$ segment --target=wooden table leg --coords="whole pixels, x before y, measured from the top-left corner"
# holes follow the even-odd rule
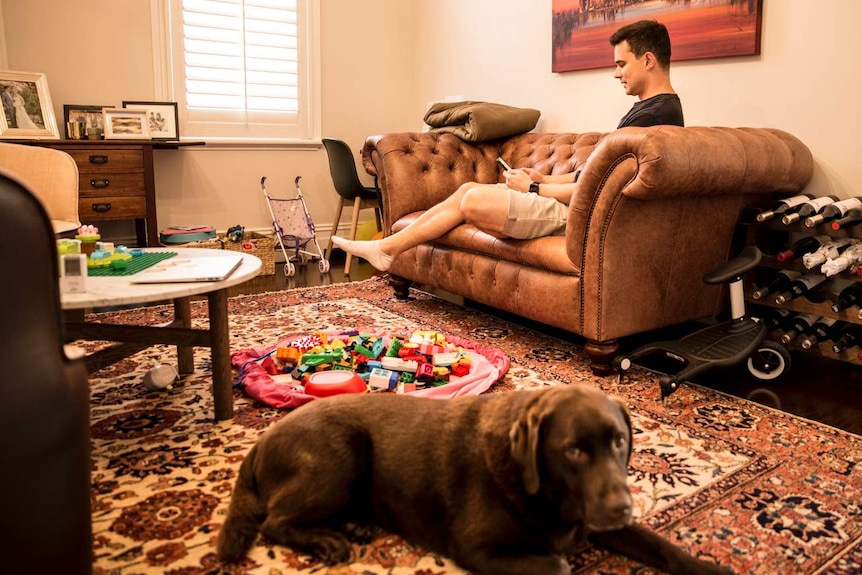
[[[227,289],[222,289],[207,294],[208,300],[212,363],[214,405],[216,421],[231,419],[233,415],[233,401],[229,341],[229,332],[227,302]]]
[[[186,329],[191,329],[191,312],[190,299],[186,297],[174,299],[173,303],[174,307],[174,317],[179,327]],[[194,371],[194,350],[192,346],[181,346],[177,345],[177,351],[178,373],[182,375],[192,374]]]

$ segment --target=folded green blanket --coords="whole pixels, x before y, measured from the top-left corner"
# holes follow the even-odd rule
[[[431,106],[426,113],[424,120],[431,128],[430,132],[442,132],[451,133],[468,142],[477,142],[501,138],[528,132],[535,127],[540,116],[540,112],[534,109],[514,107],[495,103],[464,101],[462,102],[438,103]]]

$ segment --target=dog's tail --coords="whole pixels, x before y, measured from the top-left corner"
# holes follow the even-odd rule
[[[255,540],[261,524],[265,518],[265,510],[258,496],[254,473],[254,461],[257,450],[256,444],[250,451],[242,463],[236,481],[225,521],[219,532],[217,544],[217,552],[220,559],[226,562],[235,562],[244,556]]]

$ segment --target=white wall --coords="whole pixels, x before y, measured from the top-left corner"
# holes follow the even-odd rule
[[[357,151],[368,134],[421,129],[426,102],[454,95],[541,109],[540,131],[610,131],[632,104],[608,69],[556,74],[551,72],[551,2],[512,0],[321,0],[323,135],[344,138]],[[862,19],[862,1],[765,0],[761,56],[673,63],[673,84],[682,97],[688,125],[778,127],[793,133],[809,145],[818,164],[810,192],[846,196],[862,194],[854,183],[862,181],[862,163],[855,159],[852,136],[862,132],[862,113],[856,101],[862,83],[857,72],[855,28]],[[63,104],[119,104],[122,100],[154,99],[149,0],[1,0],[7,69],[46,72],[56,114],[61,119]],[[156,152],[159,226],[207,222],[222,230],[239,222],[249,228],[268,228],[270,220],[257,185],[261,176],[267,174],[270,193],[292,194],[294,176],[302,175],[302,187],[319,232],[327,235],[336,204],[324,150],[206,148],[179,152]]]
[[[834,194],[843,197],[862,195],[862,163],[856,158],[855,137],[862,132],[862,109],[858,102],[861,85],[855,38],[862,15],[862,2],[851,0],[812,1],[808,0],[764,0],[761,56],[679,62],[672,65],[672,82],[682,98],[687,125],[770,127],[781,128],[800,138],[813,152],[818,167],[808,190],[819,195]],[[420,115],[425,102],[460,93],[469,99],[488,100],[540,109],[543,114],[540,128],[545,131],[610,131],[633,103],[613,77],[613,68],[557,74],[551,73],[551,0],[538,3],[514,0],[424,0],[417,3],[416,19],[422,23],[414,42],[420,47],[434,47],[416,51],[417,91],[414,113]]]

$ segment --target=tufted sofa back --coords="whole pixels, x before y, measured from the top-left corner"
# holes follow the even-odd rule
[[[529,133],[505,139],[476,143],[466,143],[452,134],[400,133],[368,137],[362,151],[363,166],[369,174],[377,176],[382,190],[410,190],[410,194],[383,194],[387,233],[393,222],[408,214],[440,202],[453,193],[464,182],[496,183],[502,181],[501,172],[496,162],[496,157],[501,157],[513,167],[532,167],[546,174],[568,173],[583,164],[603,135],[598,133],[574,134],[547,134]],[[385,170],[378,171],[374,162],[387,166]]]

